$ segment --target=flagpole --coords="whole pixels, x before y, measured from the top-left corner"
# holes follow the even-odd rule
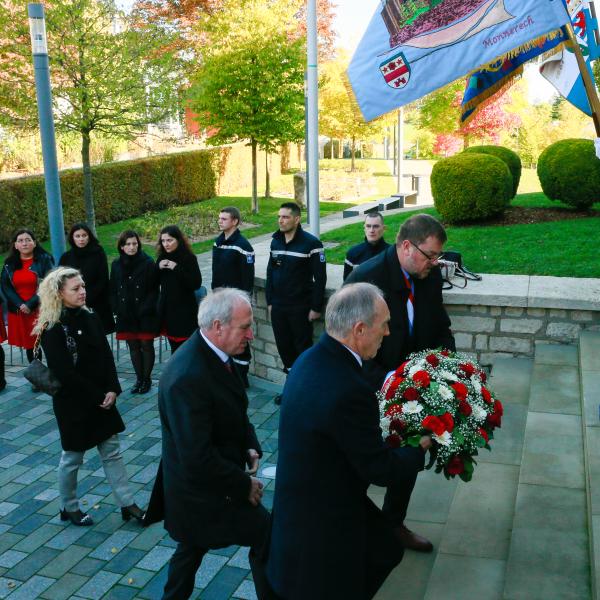
[[[600,102],[595,85],[591,77],[575,35],[573,29],[572,24],[568,23],[565,27],[570,41],[580,70],[586,93],[590,106],[597,137],[600,137]]]

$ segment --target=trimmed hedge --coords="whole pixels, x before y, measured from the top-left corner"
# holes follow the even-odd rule
[[[552,200],[561,201],[577,208],[589,208],[596,202],[600,201],[600,160],[596,156],[593,141],[585,139],[565,139],[548,146],[541,154],[538,160],[537,172],[544,194]]]
[[[513,180],[509,170],[503,160],[489,154],[462,153],[438,161],[433,168],[431,176],[431,186],[435,207],[445,222],[452,223],[466,222],[483,219],[502,213],[509,204],[513,187]]]
[[[234,192],[251,185],[251,148],[241,144],[210,149],[175,153],[128,161],[108,163],[92,167],[93,191],[97,225],[106,224],[141,215],[148,211],[162,210],[169,207],[187,204]],[[44,176],[30,176],[0,181],[0,249],[6,249],[15,230],[21,227],[31,228],[42,241],[49,236]],[[60,176],[64,221],[67,230],[73,222],[86,221],[83,197],[83,178],[81,169],[61,171]],[[259,152],[258,163],[259,187],[265,184],[265,154]],[[280,157],[274,153],[271,157],[271,174],[280,173]]]
[[[464,152],[489,154],[498,158],[504,161],[508,167],[513,180],[513,190],[511,198],[516,196],[521,176],[522,164],[519,155],[508,148],[502,146],[486,145],[479,146],[473,146],[464,150]]]

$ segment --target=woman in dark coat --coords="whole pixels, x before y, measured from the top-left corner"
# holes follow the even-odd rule
[[[10,252],[4,263],[0,280],[0,285],[4,296],[7,300],[8,318],[8,341],[10,345],[25,348],[29,363],[33,360],[33,349],[35,341],[32,331],[36,321],[38,311],[39,299],[37,291],[41,281],[54,265],[52,256],[39,246],[33,233],[27,229],[21,229],[16,231],[13,237]]]
[[[109,284],[108,267],[106,254],[88,225],[84,223],[77,223],[72,226],[68,235],[68,239],[71,249],[65,252],[60,258],[59,265],[72,267],[80,271],[86,286],[86,306],[98,314],[101,320],[106,334],[114,332],[115,326],[109,300]]]
[[[67,267],[59,267],[47,275],[40,287],[41,304],[39,318],[34,331],[40,335],[48,366],[61,384],[61,388],[53,397],[53,407],[59,430],[63,450],[58,469],[58,483],[62,507],[60,511],[61,520],[80,526],[93,525],[92,518],[80,510],[77,494],[77,475],[86,450],[96,446],[102,459],[104,470],[124,520],[132,518],[142,521],[144,513],[134,502],[120,450],[118,433],[124,431],[124,424],[115,405],[117,396],[121,391],[113,357],[98,315],[85,306],[86,295],[85,285],[78,270]]]
[[[202,284],[202,279],[196,256],[192,251],[187,239],[176,225],[168,225],[161,230],[157,246],[158,256],[156,265],[159,273],[160,283],[160,291],[158,307],[158,312],[161,324],[161,334],[168,338],[172,354],[197,328],[197,317],[198,307],[195,292]]]
[[[0,297],[0,391],[4,390],[7,384],[5,377],[5,355],[4,350],[1,344],[7,340],[7,335],[4,322],[4,315],[3,300],[1,295]]]
[[[143,252],[138,234],[131,230],[125,230],[119,237],[117,245],[120,256],[112,263],[110,281],[111,301],[116,318],[117,340],[126,340],[137,379],[131,393],[147,393],[151,387],[151,375],[155,360],[154,339],[158,335],[159,323],[156,310],[158,295],[158,278],[153,259]]]

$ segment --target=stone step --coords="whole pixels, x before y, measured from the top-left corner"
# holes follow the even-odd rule
[[[592,599],[600,600],[600,422],[600,332],[586,331],[580,334],[579,361],[582,402],[584,461],[586,488],[587,510],[592,587]]]
[[[581,406],[581,392],[579,384],[577,347],[568,345],[537,344],[531,382],[529,410],[527,416],[510,544],[507,559],[503,593],[501,597],[507,600],[557,600],[590,598],[591,589],[583,452]]]

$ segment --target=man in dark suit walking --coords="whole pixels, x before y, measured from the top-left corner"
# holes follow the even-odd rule
[[[367,282],[374,284],[383,291],[390,313],[390,334],[383,342],[376,356],[365,364],[364,370],[374,389],[380,389],[389,372],[396,369],[412,352],[439,347],[455,350],[455,342],[450,329],[450,320],[444,307],[442,297],[442,275],[437,265],[447,238],[444,228],[434,217],[426,214],[419,214],[410,218],[401,226],[395,245],[356,268],[347,278],[346,283]],[[412,484],[388,488],[383,507],[404,547],[429,553],[433,548],[431,542],[406,528],[404,522],[410,498],[416,479],[416,472]]]
[[[271,543],[267,567],[267,577],[276,594],[286,600],[368,600],[373,597],[389,573],[401,560],[403,549],[396,541],[383,514],[366,495],[369,483],[385,486],[395,482],[399,484],[423,468],[425,452],[432,442],[428,435],[421,438],[421,447],[392,449],[385,446],[382,437],[377,400],[361,369],[361,361],[373,358],[388,330],[389,312],[380,290],[369,284],[361,283],[342,288],[332,296],[327,306],[325,318],[326,330],[318,343],[300,356],[289,374],[284,388],[279,431],[279,454],[273,511]]]
[[[257,470],[261,449],[247,414],[248,401],[242,381],[230,357],[239,354],[253,337],[252,328],[253,316],[249,298],[244,291],[226,287],[211,294],[201,303],[198,314],[199,328],[169,361],[160,379],[158,400],[162,431],[162,474],[164,483],[165,527],[178,546],[169,563],[169,572],[163,598],[184,600],[192,594],[195,574],[207,550],[232,545],[250,546],[250,562],[259,599],[266,598],[264,571],[260,558],[269,523],[269,513],[261,504],[263,484],[254,476]]]

